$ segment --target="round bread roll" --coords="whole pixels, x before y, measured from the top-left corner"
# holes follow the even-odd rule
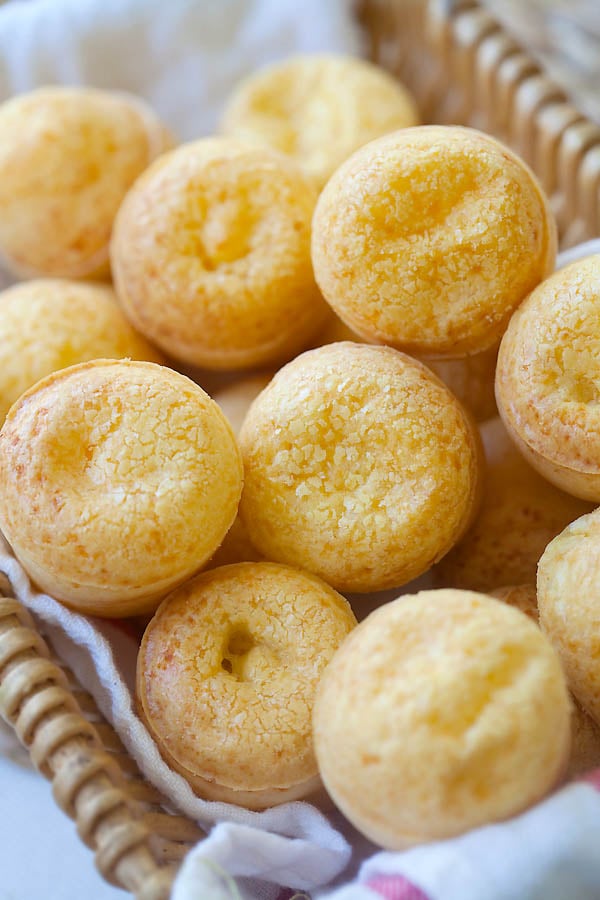
[[[598,305],[600,301],[600,254],[579,260],[555,273],[534,290],[512,319],[501,345],[496,376],[496,390],[499,410],[509,432],[525,457],[546,479],[578,497],[600,502],[600,333],[598,327]]]
[[[39,279],[16,285],[0,293],[0,425],[4,419],[10,407],[22,393],[46,375],[74,364],[98,358],[125,358],[163,362],[163,356],[131,327],[118,305],[113,290],[107,286],[55,279]]]
[[[311,715],[317,683],[335,651],[357,622],[346,600],[314,576],[280,565],[262,562],[227,566],[201,574],[165,599],[147,629],[138,655],[137,692],[139,709],[164,758],[203,797],[258,809],[306,796],[320,787],[312,739]]]
[[[249,409],[240,434],[246,482],[239,511],[258,550],[270,559],[308,569],[341,591],[370,592],[400,585],[423,573],[457,541],[472,519],[478,499],[479,441],[468,415],[441,382],[423,364],[389,348],[342,342],[306,352],[279,371]]]
[[[312,256],[316,278],[327,301],[348,326],[369,340],[379,341],[418,355],[460,357],[481,352],[498,343],[514,310],[534,287],[553,270],[556,251],[556,228],[546,199],[532,171],[508,149],[486,134],[455,126],[428,126],[402,130],[379,139],[358,151],[336,171],[319,198],[313,222]]]
[[[579,518],[571,524],[549,544],[539,562],[537,587],[540,624],[551,640],[561,659],[571,690],[584,709],[600,724],[600,578],[600,509]]]
[[[79,611],[112,617],[135,615],[156,608],[160,598],[198,570],[214,553],[235,518],[242,485],[241,459],[231,428],[216,404],[193,382],[168,368],[147,362],[97,360],[58,371],[32,386],[11,409],[0,432],[0,527],[29,575],[45,591]]]
[[[357,149],[377,137],[400,128],[417,125],[419,117],[415,102],[405,88],[393,77],[372,63],[354,57],[328,54],[297,56],[271,65],[242,80],[227,104],[220,131],[230,136],[267,145],[293,157],[320,190],[335,169]]]
[[[482,481],[482,501],[476,520],[463,538],[440,562],[434,571],[435,586],[448,586],[486,592],[503,585],[535,582],[537,564],[548,543],[570,522],[592,509],[592,505],[559,490],[535,472],[525,461],[509,437],[500,419],[496,418],[479,425],[485,453],[485,463]]]
[[[13,98],[0,105],[0,258],[9,271],[22,278],[45,276],[79,278],[109,276],[108,247],[114,217],[128,189],[153,159],[172,145],[172,139],[152,110],[138,97],[86,88],[53,86],[42,88]]]
[[[538,627],[520,612],[487,596],[462,591],[442,590],[401,597],[370,614],[348,637],[326,670],[318,690],[313,715],[315,750],[321,776],[331,798],[357,829],[377,843],[392,850],[427,841],[448,838],[482,825],[513,816],[539,800],[558,782],[568,761],[570,735],[570,702],[559,659]]]
[[[186,364],[213,369],[236,369],[265,365],[287,358],[303,347],[327,315],[327,307],[315,284],[310,257],[311,220],[317,194],[293,161],[269,148],[247,146],[228,139],[207,138],[181,147],[161,159],[140,178],[125,199],[115,223],[111,254],[116,289],[126,314],[137,329],[174,358]]]

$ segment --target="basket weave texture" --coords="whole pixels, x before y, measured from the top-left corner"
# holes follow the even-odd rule
[[[550,197],[564,248],[600,234],[600,127],[589,121],[482,5],[470,0],[362,0],[357,11],[365,31],[370,57],[399,76],[415,95],[425,122],[466,124],[487,131],[508,144],[533,167]],[[104,720],[92,698],[76,682],[73,675],[53,657],[26,609],[12,597],[10,583],[0,575],[0,713],[16,732],[37,768],[52,781],[56,803],[76,821],[79,837],[95,851],[96,866],[105,879],[144,900],[166,900],[181,859],[204,834],[195,824],[170,810],[158,791],[144,780],[111,727]]]

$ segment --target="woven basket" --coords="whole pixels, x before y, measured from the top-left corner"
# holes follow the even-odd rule
[[[553,204],[563,248],[600,234],[600,128],[584,117],[548,77],[479,3],[467,0],[362,0],[358,14],[368,40],[370,57],[395,73],[415,93],[424,121],[472,125],[493,134],[514,148],[536,171]],[[70,672],[55,659],[23,606],[11,597],[10,583],[0,575],[0,712],[28,750],[35,766],[52,782],[55,801],[77,823],[78,836],[95,851],[96,864],[103,878],[145,900],[164,900],[169,897],[172,881],[187,850],[204,835],[197,825],[169,811],[163,797],[143,779],[112,728],[103,719],[91,697],[81,689]]]

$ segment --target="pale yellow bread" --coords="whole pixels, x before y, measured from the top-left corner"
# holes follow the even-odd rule
[[[600,578],[600,511],[596,510],[580,518],[569,526],[549,544],[539,562],[537,586],[540,623],[560,655],[571,690],[584,709],[600,724]]]
[[[572,736],[570,757],[564,780],[569,781],[600,766],[600,728],[592,718],[582,708],[573,696],[571,726]],[[536,589],[534,585],[509,586],[492,591],[491,595],[520,610],[538,624],[539,620]]]
[[[124,309],[134,326],[171,356],[186,364],[213,369],[237,369],[268,365],[288,358],[303,347],[328,313],[314,279],[310,257],[311,220],[317,193],[293,161],[271,149],[246,145],[223,138],[208,138],[184,145],[161,158],[137,181],[118,212],[111,247],[111,259],[116,289]]]
[[[375,611],[351,633],[329,665],[318,689],[313,718],[315,750],[322,779],[333,800],[361,833],[386,848],[395,850],[421,842],[449,838],[476,827],[516,815],[542,798],[559,781],[568,760],[570,736],[570,701],[559,659],[540,629],[520,612],[487,596],[464,591],[442,590],[401,597]]]
[[[293,157],[320,190],[340,164],[362,145],[388,132],[418,124],[419,116],[415,102],[398,80],[370,62],[354,57],[330,54],[317,54],[292,57],[264,68],[250,75],[239,84],[228,101],[221,123],[221,131],[228,135],[270,146]]]
[[[463,538],[440,562],[434,572],[436,586],[447,586],[486,592],[499,586],[535,582],[537,564],[548,543],[570,522],[592,509],[591,505],[556,488],[529,466],[512,442],[498,417],[479,425],[485,453],[485,464],[482,482],[482,503],[475,521]]]
[[[165,593],[196,572],[213,554],[235,518],[242,485],[242,462],[231,428],[217,405],[193,382],[168,368],[148,362],[98,360],[59,370],[31,387],[10,410],[0,433],[0,527],[30,576],[45,591],[80,611],[113,617],[139,614],[155,608]]]
[[[74,364],[98,358],[129,358],[159,362],[165,361],[162,354],[133,329],[117,304],[115,295],[110,286],[57,279],[39,279],[16,285],[0,292],[0,425],[11,406],[25,390],[47,375]]]
[[[327,301],[348,326],[368,339],[382,342],[417,355],[459,357],[474,354],[498,344],[513,312],[529,292],[553,270],[556,252],[556,228],[547,201],[533,173],[513,152],[488,135],[458,126],[426,126],[401,130],[372,142],[354,154],[334,174],[320,196],[313,220],[312,256],[316,279]]]
[[[239,511],[257,549],[267,557],[315,572],[340,591],[367,592],[398,586],[418,576],[450,549],[469,525],[477,505],[480,452],[478,437],[467,413],[439,380],[422,364],[390,348],[344,342],[308,351],[281,369],[248,410],[240,435],[246,482]]]
[[[496,391],[499,411],[511,435],[528,461],[546,478],[564,490],[586,499],[600,503],[600,331],[598,327],[598,308],[600,301],[600,254],[578,260],[555,273],[534,290],[512,319],[501,344],[496,377]]]
[[[165,599],[145,632],[138,659],[137,694],[139,708],[164,758],[186,778],[199,796],[258,809],[306,796],[320,787],[312,739],[311,714],[317,684],[332,655],[357,622],[346,600],[316,577],[285,566],[262,562],[227,566],[201,574]]]
[[[44,87],[13,98],[0,105],[0,259],[18,277],[50,276],[72,278],[109,276],[108,247],[114,217],[127,190],[153,159],[172,145],[172,138],[152,110],[139,98],[125,94],[80,87]]]

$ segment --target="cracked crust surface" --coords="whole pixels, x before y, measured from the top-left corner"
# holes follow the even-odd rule
[[[132,615],[154,607],[168,590],[196,572],[215,551],[235,517],[242,484],[241,458],[230,426],[216,404],[193,382],[168,368],[147,362],[99,360],[70,367],[45,378],[23,395],[10,411],[0,434],[0,527],[29,574],[48,593],[83,611],[110,616]]]
[[[317,693],[314,714],[315,751],[324,784],[338,806],[358,829],[384,848],[397,849],[420,842],[451,837],[478,826],[515,815],[543,797],[558,781],[567,763],[570,737],[570,702],[559,658],[537,626],[521,613],[490,597],[465,591],[442,590],[401,597],[373,612],[346,640],[326,670]]]
[[[329,54],[317,54],[294,57],[267,67],[243,80],[234,91],[227,105],[221,125],[224,134],[270,146],[293,157],[320,190],[336,168],[356,150],[368,142],[386,133],[417,124],[419,119],[416,105],[409,93],[396,79],[380,68],[365,60]]]
[[[346,600],[318,578],[285,566],[263,562],[227,566],[201,574],[165,599],[145,632],[138,659],[137,694],[143,715],[164,756],[190,782],[199,795],[258,808],[300,797],[319,786],[312,742],[311,716],[316,685],[334,652],[357,622]]]
[[[108,286],[56,279],[38,279],[16,285],[0,293],[0,424],[4,419],[10,407],[22,393],[42,378],[64,367],[99,358],[125,358],[163,362],[162,354],[132,328],[119,307],[113,290]]]
[[[546,199],[533,173],[517,156],[490,136],[458,126],[426,126],[405,129],[378,139],[357,152],[335,172],[319,198],[313,222],[312,255],[316,278],[325,298],[348,326],[363,336],[418,355],[465,356],[485,350],[498,342],[513,312],[531,290],[552,271],[556,252],[556,227]]]
[[[496,391],[499,411],[511,435],[529,462],[546,478],[564,490],[586,499],[600,502],[600,333],[598,329],[598,306],[600,299],[600,254],[576,261],[555,273],[534,290],[512,319],[501,344],[496,375]]]
[[[125,194],[134,181],[156,156],[172,145],[172,140],[152,110],[138,98],[94,89],[53,86],[39,89],[8,100],[0,108],[0,254],[10,270],[22,277],[48,276],[61,277],[104,277],[108,275],[108,245],[114,218]]]
[[[310,257],[310,232],[316,193],[293,161],[268,148],[248,146],[225,138],[207,138],[181,147],[160,159],[140,178],[123,203],[116,220],[111,247],[111,259],[117,293],[125,311],[136,328],[174,358],[191,365],[217,369],[234,369],[265,365],[285,359],[302,348],[327,315],[327,307],[315,283]]]
[[[416,357],[433,371],[447,386],[455,396],[471,413],[477,422],[488,420],[497,414],[494,386],[498,347],[494,346],[487,350],[471,356],[457,359],[451,359],[424,357]],[[350,328],[337,316],[332,312],[330,319],[316,336],[309,349],[336,342],[349,341],[361,343],[368,342]]]
[[[344,342],[306,352],[279,371],[249,409],[240,436],[246,483],[239,511],[258,550],[268,558],[311,570],[340,590],[365,592],[397,586],[417,577],[450,548],[468,526],[476,506],[480,458],[478,436],[465,411],[440,381],[422,364],[392,349]]]

